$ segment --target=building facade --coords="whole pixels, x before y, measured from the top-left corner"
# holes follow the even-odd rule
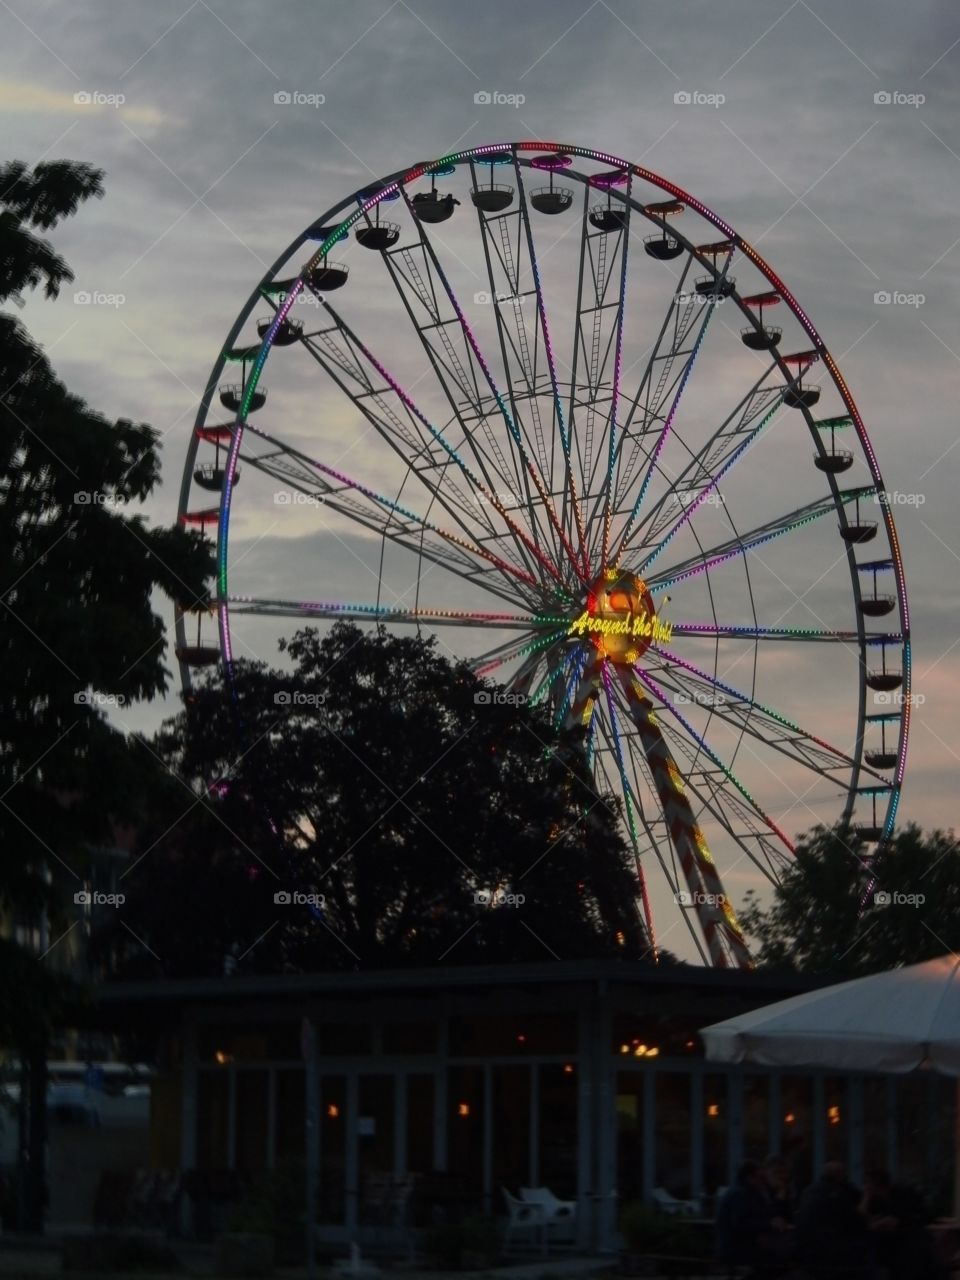
[[[319,1169],[318,1215],[330,1243],[364,1238],[368,1188],[387,1177],[413,1176],[428,1217],[503,1213],[502,1188],[547,1185],[561,1198],[577,1200],[577,1244],[586,1250],[614,1249],[619,1208],[660,1190],[699,1202],[705,1212],[743,1158],[783,1152],[801,1184],[826,1160],[845,1160],[854,1178],[879,1165],[935,1194],[949,1195],[954,1089],[931,1072],[898,1078],[719,1066],[705,1060],[698,1028],[809,988],[812,984],[747,973],[600,962],[383,973],[251,978],[114,986],[103,991],[100,1014],[160,1032],[165,1066],[154,1085],[152,1159],[154,1167],[255,1176],[305,1160],[310,1132],[317,1134]],[[308,1127],[308,1079],[318,1124]]]

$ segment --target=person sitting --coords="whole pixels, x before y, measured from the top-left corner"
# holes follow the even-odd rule
[[[887,1170],[877,1169],[866,1173],[860,1209],[875,1242],[878,1255],[883,1257],[885,1269],[892,1280],[938,1280],[942,1273],[933,1243],[926,1230],[927,1216],[922,1198],[914,1188],[892,1184]]]
[[[861,1193],[847,1178],[844,1166],[839,1162],[829,1162],[823,1166],[820,1176],[801,1196],[796,1215],[797,1250],[800,1262],[818,1280],[831,1277],[861,1277],[865,1280],[874,1280],[878,1272],[865,1217],[860,1209]]]
[[[788,1230],[786,1221],[778,1215],[763,1169],[756,1161],[746,1160],[739,1168],[735,1183],[724,1195],[718,1207],[716,1230],[717,1257],[730,1266],[748,1265],[759,1272],[784,1261],[786,1252],[777,1237]]]

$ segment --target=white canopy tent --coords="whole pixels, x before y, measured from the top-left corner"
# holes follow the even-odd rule
[[[927,1068],[949,1076],[960,1077],[960,956],[948,955],[927,962],[847,982],[795,997],[702,1029],[708,1060],[729,1063],[751,1063],[780,1067],[816,1067],[846,1071],[904,1073]],[[955,1214],[960,1218],[960,1141],[955,1162]]]

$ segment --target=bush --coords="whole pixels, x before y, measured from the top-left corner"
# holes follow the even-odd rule
[[[676,1219],[660,1212],[643,1202],[637,1200],[625,1206],[621,1213],[619,1227],[628,1251],[637,1254],[662,1254],[672,1252],[678,1233]]]

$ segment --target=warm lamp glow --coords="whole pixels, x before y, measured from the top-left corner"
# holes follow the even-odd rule
[[[573,1074],[574,1070],[573,1064],[564,1064],[563,1070],[565,1074]]]
[[[712,1118],[718,1118],[720,1113],[720,1108],[718,1104],[713,1103],[708,1105],[707,1111],[707,1115]]]
[[[470,1105],[465,1102],[460,1102],[458,1105],[457,1112],[458,1116],[466,1118],[470,1116]]]
[[[795,1114],[791,1112],[792,1113],[787,1113],[784,1117],[784,1124],[792,1124],[795,1122],[796,1118]]]
[[[335,1103],[330,1103],[327,1107],[326,1113],[329,1118],[339,1118],[339,1108]]]

